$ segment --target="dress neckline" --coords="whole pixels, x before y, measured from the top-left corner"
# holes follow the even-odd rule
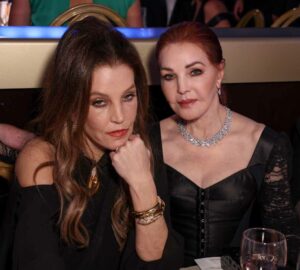
[[[261,149],[265,143],[265,138],[270,131],[270,130],[266,125],[260,135],[253,152],[247,166],[246,167],[236,171],[229,175],[224,178],[217,181],[213,184],[205,188],[202,187],[198,185],[193,181],[186,176],[170,165],[164,162],[167,168],[168,168],[174,171],[178,174],[182,176],[186,179],[187,179],[189,183],[193,184],[194,186],[203,190],[208,190],[215,187],[219,184],[226,182],[233,177],[239,174],[243,173],[249,169],[249,167],[262,163],[261,156],[260,158],[261,150]],[[162,157],[163,155],[161,133],[160,124],[159,127],[159,135],[161,144]]]

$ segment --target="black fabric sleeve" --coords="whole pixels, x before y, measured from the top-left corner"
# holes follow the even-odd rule
[[[292,153],[290,141],[286,135],[281,134],[275,143],[267,163],[265,176],[262,188],[261,198],[262,204],[262,221],[264,226],[276,229],[286,234],[299,234],[300,227],[292,204],[290,187],[291,167],[291,159]]]
[[[134,252],[135,248],[135,235],[134,231],[131,231],[127,241],[123,256],[121,263],[120,270],[178,270],[182,266],[183,258],[183,248],[182,250],[183,243],[182,239],[177,233],[173,231],[169,228],[168,238],[164,250],[163,255],[161,259],[149,262],[145,262],[139,258],[136,252]]]
[[[59,205],[59,201],[58,194],[54,185],[39,185],[22,189],[20,191],[20,196],[18,199],[18,206],[16,214],[17,220],[15,230],[15,234],[13,246],[13,270],[19,270],[61,270],[65,269],[63,260],[60,254],[60,239],[57,224]]]

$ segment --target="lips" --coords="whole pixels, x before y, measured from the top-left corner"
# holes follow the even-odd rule
[[[178,104],[182,107],[187,107],[195,103],[196,101],[196,99],[184,99],[186,100],[182,100],[178,101]]]
[[[128,132],[128,129],[119,129],[121,130],[116,130],[109,132],[107,132],[107,134],[113,137],[118,138],[124,137]]]

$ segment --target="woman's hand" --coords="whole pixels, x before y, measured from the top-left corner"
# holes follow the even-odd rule
[[[150,161],[150,153],[142,140],[139,135],[132,135],[129,139],[125,144],[114,151],[111,152],[110,155],[114,167],[120,176],[131,186],[135,186],[140,184],[140,179],[151,176]]]
[[[151,171],[150,152],[147,148],[142,140],[139,135],[131,135],[128,141],[116,151],[112,151],[110,155],[113,165],[117,172],[128,184],[132,199],[134,208],[137,211],[142,211],[151,208],[157,201],[157,194],[155,185]]]
[[[157,193],[151,170],[150,152],[139,135],[132,135],[126,143],[115,151],[111,152],[110,155],[114,167],[118,173],[128,184],[134,210],[138,212],[149,210],[155,206],[158,202]],[[160,259],[162,257],[164,248],[168,237],[168,229],[164,217],[162,216],[149,225],[141,225],[136,221],[136,252],[141,259],[145,261],[151,261]]]

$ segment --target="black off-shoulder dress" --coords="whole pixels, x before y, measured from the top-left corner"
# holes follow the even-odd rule
[[[263,226],[273,228],[287,234],[294,233],[299,233],[299,225],[296,218],[291,201],[289,180],[290,176],[291,150],[289,141],[286,135],[277,133],[266,126],[257,144],[250,162],[247,167],[231,175],[217,183],[205,189],[201,188],[181,173],[166,164],[170,190],[171,206],[171,217],[173,228],[184,237],[185,245],[185,259],[184,266],[195,265],[194,258],[214,256],[229,255],[234,251],[238,251],[243,231],[247,228],[257,226]],[[157,134],[157,148],[161,147],[161,140],[159,124],[153,128],[153,133]]]
[[[3,227],[0,237],[0,269],[8,269],[12,266],[12,270],[84,270],[103,270],[109,270],[126,269],[130,270],[141,269],[157,269],[166,270],[179,269],[182,263],[183,254],[182,247],[182,239],[170,228],[167,242],[164,251],[162,259],[150,262],[142,261],[135,252],[135,231],[134,226],[130,229],[127,242],[123,251],[120,251],[112,229],[111,218],[111,210],[117,195],[121,180],[113,168],[108,154],[104,154],[97,166],[98,175],[101,182],[100,189],[90,200],[83,216],[83,222],[90,234],[90,245],[86,248],[81,248],[66,245],[60,238],[58,229],[59,199],[57,191],[54,185],[40,185],[22,188],[15,182],[10,194],[6,216],[2,223]],[[158,193],[166,203],[165,218],[169,224],[169,204],[166,177],[162,164],[156,157],[155,176]],[[82,155],[78,163],[75,176],[79,183],[85,185],[92,168],[92,162]]]

